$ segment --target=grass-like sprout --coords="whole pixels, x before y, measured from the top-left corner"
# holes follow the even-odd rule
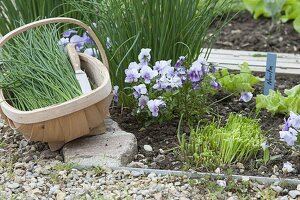
[[[54,26],[44,26],[44,27],[32,29],[15,37],[3,46],[0,53],[0,63],[2,62],[0,69],[0,87],[3,91],[5,97],[12,106],[20,110],[27,111],[36,109],[67,101],[81,94],[80,86],[76,79],[73,69],[63,48],[58,45],[59,37],[58,29]]]
[[[261,147],[261,145],[264,140],[263,133],[257,120],[241,116],[231,113],[225,126],[221,127],[219,122],[214,122],[201,128],[191,129],[190,135],[188,138],[186,134],[181,134],[178,129],[178,136],[180,151],[183,158],[189,167],[197,168],[201,166],[212,167],[240,162],[244,162],[256,156]]]

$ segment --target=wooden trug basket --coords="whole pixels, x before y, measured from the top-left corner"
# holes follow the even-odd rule
[[[109,108],[112,98],[112,88],[108,70],[108,61],[104,50],[99,40],[90,27],[78,20],[70,18],[63,18],[51,18],[38,21],[25,25],[14,30],[0,39],[0,48],[9,40],[15,36],[30,29],[40,26],[53,23],[73,23],[85,29],[94,41],[100,53],[103,63],[97,59],[88,55],[81,53],[79,55],[82,69],[87,73],[88,77],[94,81],[97,86],[97,88],[86,94],[84,94],[71,100],[58,104],[30,111],[22,111],[12,107],[5,99],[2,90],[0,90],[0,100],[1,102],[0,117],[6,121],[10,127],[19,131],[24,135],[26,139],[33,141],[38,141],[47,142],[51,150],[54,151],[59,149],[66,143],[77,138],[87,135],[99,134],[105,131],[104,119],[109,115]]]

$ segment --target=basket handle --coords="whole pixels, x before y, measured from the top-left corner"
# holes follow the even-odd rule
[[[76,19],[63,17],[58,17],[54,18],[50,18],[41,20],[24,25],[8,33],[0,39],[0,48],[13,37],[33,28],[48,24],[57,23],[70,23],[75,24],[85,29],[90,36],[93,40],[95,42],[96,46],[100,53],[100,55],[102,59],[103,64],[109,69],[109,66],[107,57],[104,49],[100,41],[96,35],[90,27],[84,23]]]

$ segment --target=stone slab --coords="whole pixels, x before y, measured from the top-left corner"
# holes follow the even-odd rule
[[[80,167],[89,167],[93,166],[110,167],[118,167],[125,166],[132,161],[137,153],[137,141],[135,136],[131,133],[126,132],[120,129],[117,123],[110,119],[107,119],[105,122],[107,129],[105,133],[99,135],[81,138],[70,142],[65,145],[62,150],[65,162],[71,162],[76,164]]]

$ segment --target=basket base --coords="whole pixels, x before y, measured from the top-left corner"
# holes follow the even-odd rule
[[[106,127],[104,121],[101,125],[92,129],[89,134],[85,135],[82,137],[81,138],[92,136],[104,134],[106,131]],[[52,151],[56,151],[62,148],[66,143],[64,142],[48,142],[49,149]]]

